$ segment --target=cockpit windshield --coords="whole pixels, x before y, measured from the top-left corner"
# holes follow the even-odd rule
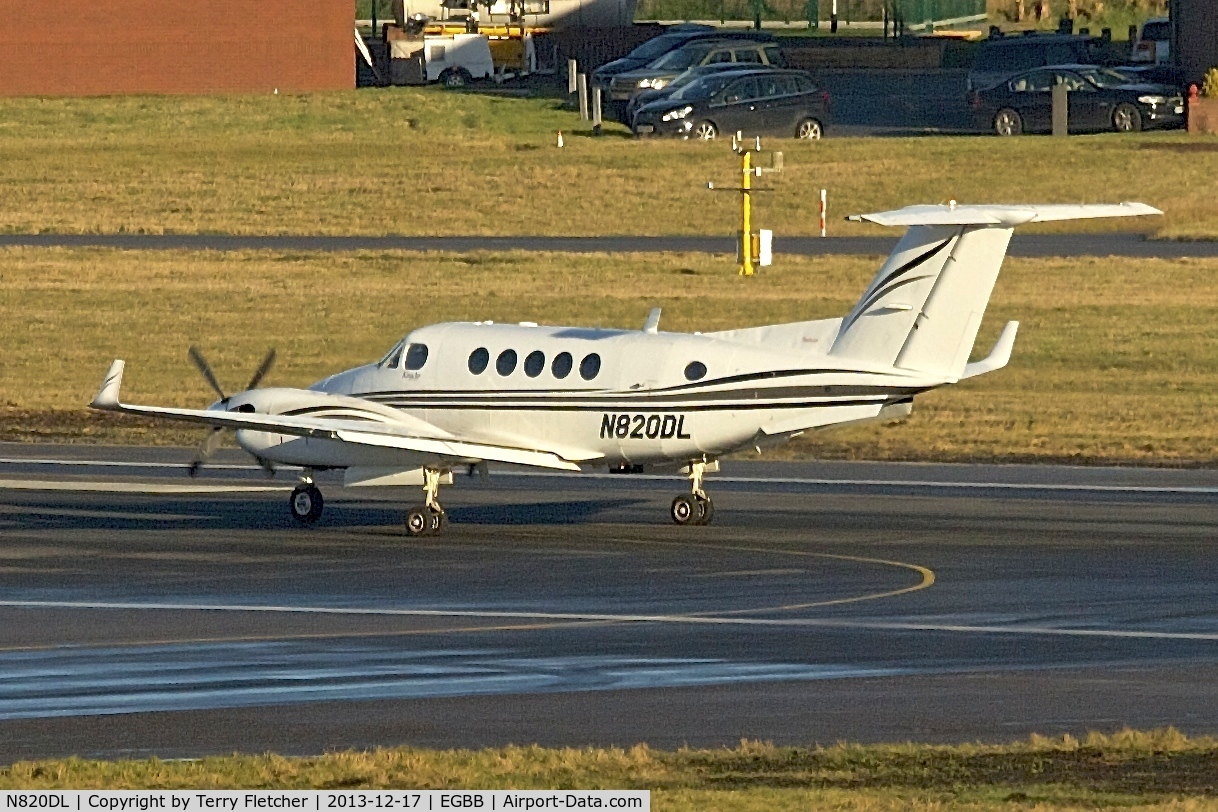
[[[394,346],[381,360],[378,364],[378,366],[391,369],[396,369],[399,365],[402,354],[406,346],[406,341],[404,338]]]

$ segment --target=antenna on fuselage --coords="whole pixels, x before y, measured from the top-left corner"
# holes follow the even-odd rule
[[[642,329],[644,333],[654,334],[658,333],[658,330],[662,309],[658,307],[651,309]]]

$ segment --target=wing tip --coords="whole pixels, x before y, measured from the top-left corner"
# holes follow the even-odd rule
[[[116,359],[112,363],[97,393],[89,405],[94,409],[115,411],[122,409],[119,397],[125,365],[123,360]]]

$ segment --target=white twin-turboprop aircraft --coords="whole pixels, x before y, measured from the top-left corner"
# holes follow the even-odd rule
[[[333,375],[305,389],[255,387],[274,358],[269,355],[247,390],[226,397],[205,362],[193,347],[190,355],[222,399],[203,410],[127,405],[119,400],[124,361],[115,360],[91,406],[98,409],[208,424],[215,429],[192,468],[204,461],[220,429],[236,429],[238,443],[270,471],[275,464],[303,466],[302,481],[289,498],[292,515],[303,523],[316,522],[324,502],[311,476],[315,470],[345,469],[345,485],[422,485],[424,502],[405,515],[409,535],[435,534],[447,523],[437,495],[441,484],[452,484],[452,470],[494,462],[568,471],[595,464],[621,471],[679,469],[691,479],[691,491],[672,500],[671,517],[677,524],[707,524],[714,513],[703,479],[726,453],[778,444],[810,430],[907,416],[916,394],[1005,367],[1010,357],[1018,323],[1007,323],[989,357],[969,364],[968,359],[1015,226],[1036,222],[1160,214],[1147,205],[952,205],[912,207],[850,218],[908,230],[852,310],[843,318],[693,334],[660,332],[657,308],[640,331],[475,323],[445,323],[415,329],[378,361]]]

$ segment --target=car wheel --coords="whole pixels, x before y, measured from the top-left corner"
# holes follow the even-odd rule
[[[798,124],[795,136],[797,139],[816,141],[823,139],[824,132],[822,124],[817,120],[810,118],[806,118]]]
[[[451,68],[446,70],[440,75],[439,80],[442,85],[447,88],[462,88],[467,86],[472,79],[471,75],[465,70],[461,68]]]
[[[1012,109],[1005,108],[997,112],[994,121],[994,130],[997,135],[1002,136],[1016,136],[1023,134],[1023,124],[1022,119],[1018,112]]]
[[[1141,113],[1133,104],[1123,103],[1116,107],[1113,113],[1113,126],[1116,132],[1138,132],[1142,130],[1143,123]]]
[[[701,121],[694,125],[691,131],[692,136],[700,140],[711,141],[717,137],[718,133],[716,126],[711,121]]]

